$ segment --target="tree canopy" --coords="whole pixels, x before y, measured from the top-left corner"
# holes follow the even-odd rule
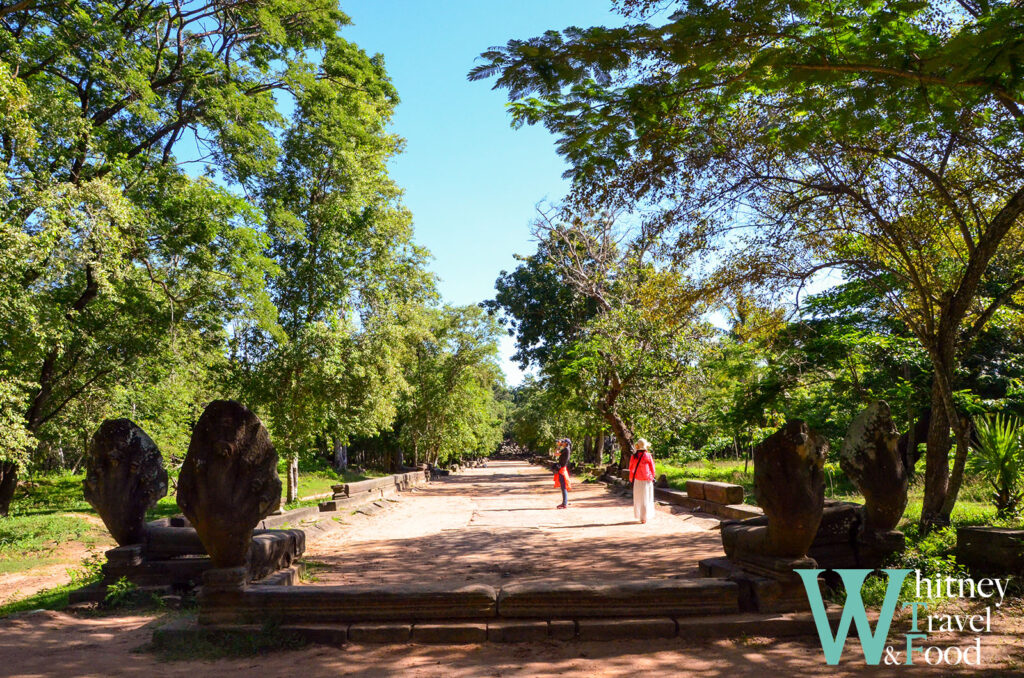
[[[496,77],[495,86],[509,90],[514,124],[543,124],[558,136],[558,148],[569,162],[570,204],[578,210],[613,207],[642,213],[648,237],[656,237],[713,290],[754,293],[769,305],[826,269],[875,287],[890,313],[904,322],[929,358],[932,370],[932,424],[928,439],[925,523],[947,522],[961,480],[969,441],[954,400],[954,374],[959,362],[995,314],[1024,290],[1024,270],[1018,256],[1024,236],[1024,147],[1023,13],[1018,3],[798,3],[749,0],[673,4],[665,19],[652,23],[662,3],[623,0],[618,7],[635,21],[622,28],[571,28],[491,49],[470,78]],[[949,428],[957,440],[956,464],[949,473]]]

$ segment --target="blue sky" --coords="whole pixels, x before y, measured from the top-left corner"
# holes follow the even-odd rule
[[[611,12],[611,0],[509,0],[485,2],[478,0],[342,0],[342,8],[354,22],[342,34],[371,54],[381,53],[401,99],[392,129],[407,140],[405,152],[392,163],[392,176],[405,192],[405,202],[414,215],[416,240],[433,252],[432,270],[440,277],[439,288],[446,302],[459,305],[474,304],[493,296],[493,284],[501,270],[515,268],[514,253],[529,254],[535,248],[530,238],[530,224],[538,201],[558,201],[568,189],[561,175],[566,167],[554,149],[554,137],[542,128],[510,129],[504,92],[491,90],[488,82],[468,83],[466,76],[481,51],[512,39],[533,37],[549,29],[569,26],[621,25],[622,18]],[[511,338],[502,344],[502,363],[511,384],[520,382],[520,372],[508,359],[512,351]]]

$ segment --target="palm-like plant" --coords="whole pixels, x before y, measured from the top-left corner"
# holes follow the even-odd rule
[[[994,490],[993,498],[997,509],[997,514],[1002,517],[1014,514],[1024,494],[1021,490],[1024,467],[1024,428],[1017,419],[998,414],[981,417],[975,422],[977,439],[974,449],[975,453],[970,459],[970,469],[981,476],[991,484]]]

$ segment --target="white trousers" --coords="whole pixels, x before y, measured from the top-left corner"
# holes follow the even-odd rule
[[[633,489],[634,511],[634,515],[637,520],[648,521],[652,519],[655,513],[654,496],[654,481],[635,480]]]

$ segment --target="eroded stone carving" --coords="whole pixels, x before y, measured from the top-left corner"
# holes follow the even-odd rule
[[[859,489],[865,498],[864,511],[864,529],[872,531],[883,531],[895,529],[901,519],[907,504],[908,474],[898,448],[900,436],[893,422],[888,404],[883,401],[876,401],[857,416],[853,421],[841,447],[840,454],[840,467]]]
[[[104,420],[94,435],[89,446],[83,490],[85,498],[95,509],[120,547],[144,542],[146,532],[145,519],[146,512],[167,494],[168,478],[159,449],[149,436],[137,425],[128,419]]]
[[[257,416],[239,402],[219,400],[210,404],[197,422],[179,479],[177,500],[179,507],[195,528],[215,567],[220,568],[237,568],[245,565],[255,526],[280,504],[281,483],[277,473],[278,457],[266,429]]]
[[[764,545],[764,555],[796,559],[805,557],[818,529],[824,505],[824,462],[828,447],[827,439],[812,431],[802,420],[792,420],[753,449],[755,496],[767,519],[767,533]]]

